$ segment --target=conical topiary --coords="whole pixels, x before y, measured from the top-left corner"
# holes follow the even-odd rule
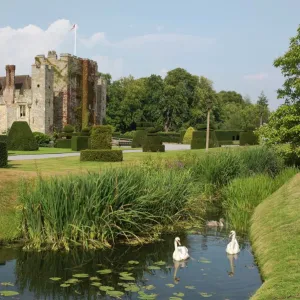
[[[183,144],[191,144],[192,139],[192,135],[194,131],[195,131],[193,127],[189,127],[186,132],[183,138]]]
[[[7,149],[9,150],[30,151],[34,151],[39,149],[38,143],[37,142],[27,122],[25,121],[15,121],[12,125],[9,132],[7,140]]]

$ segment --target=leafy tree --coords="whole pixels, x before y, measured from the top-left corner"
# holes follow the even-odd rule
[[[263,124],[263,120],[267,118],[269,113],[268,108],[268,100],[263,91],[262,91],[259,97],[258,98],[257,105],[259,110],[260,120],[260,126],[264,125]]]
[[[234,91],[220,91],[218,94],[219,98],[220,96],[221,101],[223,104],[232,103],[239,104],[243,104],[244,102],[242,95]]]
[[[278,98],[285,99],[286,103],[297,103],[300,99],[300,25],[299,25],[296,36],[290,39],[290,45],[288,51],[282,56],[277,58],[274,62],[274,66],[281,69],[282,74],[286,79],[284,83],[282,88],[277,90]]]
[[[112,77],[111,74],[107,73],[104,73],[98,72],[98,76],[103,78],[105,79],[108,86],[111,85],[112,81]]]

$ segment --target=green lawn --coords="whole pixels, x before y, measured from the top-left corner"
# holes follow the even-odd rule
[[[299,215],[300,209],[300,173],[296,176],[258,206],[252,218],[251,235],[252,245],[264,282],[260,288],[251,299],[254,300],[264,300],[268,299],[272,300],[287,299],[300,299],[300,219]]]
[[[9,156],[22,155],[29,155],[48,154],[52,154],[71,153],[76,153],[76,151],[72,151],[71,149],[55,148],[40,147],[39,150],[35,151],[9,151],[8,154]],[[139,149],[141,148],[122,147],[113,146],[112,149],[119,149],[123,150],[128,149]]]

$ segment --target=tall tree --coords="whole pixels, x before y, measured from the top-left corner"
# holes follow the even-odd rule
[[[274,66],[281,69],[282,74],[286,79],[284,83],[282,88],[277,90],[278,98],[285,99],[286,103],[295,103],[300,101],[300,25],[299,25],[296,36],[291,38],[289,48],[287,52],[282,56],[277,58],[274,62]]]
[[[257,105],[259,110],[260,120],[260,126],[264,125],[263,124],[263,120],[265,115],[266,117],[268,114],[268,100],[263,91],[262,91],[259,97],[258,96]]]

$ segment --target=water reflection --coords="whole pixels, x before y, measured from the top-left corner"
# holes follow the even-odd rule
[[[210,229],[199,235],[190,235],[186,236],[179,234],[165,238],[164,242],[138,247],[120,246],[111,250],[90,252],[74,251],[68,253],[42,252],[38,253],[24,252],[19,249],[0,249],[0,259],[5,265],[0,266],[0,282],[15,282],[15,288],[21,295],[20,299],[100,299],[105,296],[105,292],[100,292],[98,287],[92,285],[89,279],[83,280],[78,284],[65,288],[60,287],[60,284],[69,279],[75,274],[84,273],[101,278],[101,284],[126,293],[121,299],[138,299],[138,293],[127,292],[120,285],[120,272],[130,272],[135,279],[135,283],[141,288],[146,286],[153,285],[155,290],[148,291],[144,288],[144,292],[158,294],[157,299],[168,299],[175,293],[185,293],[184,299],[198,299],[200,292],[206,292],[212,295],[209,299],[245,299],[259,287],[261,283],[257,268],[246,268],[245,265],[253,265],[253,258],[249,251],[249,243],[240,241],[241,251],[238,256],[226,256],[225,250],[228,238],[226,233],[219,230]],[[187,262],[173,262],[172,254],[174,250],[174,236],[180,236],[181,241],[189,250],[191,257]],[[160,261],[166,262],[159,270],[147,268]],[[112,274],[100,275],[96,272],[101,269],[113,269]],[[54,282],[48,279],[52,277],[61,277],[61,282]],[[131,260],[139,261],[137,265],[127,264]],[[187,288],[191,286],[195,289]]]

